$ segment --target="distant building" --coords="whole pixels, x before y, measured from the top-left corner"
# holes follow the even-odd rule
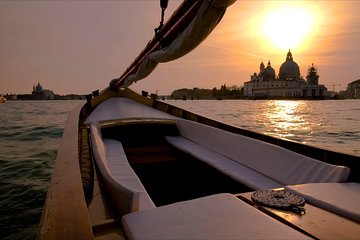
[[[320,99],[325,97],[327,90],[323,85],[319,85],[319,76],[316,68],[313,63],[309,69],[305,80],[301,75],[299,66],[293,59],[290,49],[286,57],[286,61],[281,66],[279,70],[279,76],[277,77],[274,69],[272,67],[269,59],[266,69],[262,61],[260,65],[260,71],[250,76],[250,81],[244,83],[244,96],[252,98],[318,98]]]
[[[46,89],[42,89],[44,88],[42,87],[39,82],[36,86],[34,84],[33,87],[32,95],[37,99],[46,99],[53,100],[55,96],[54,92],[50,90]]]
[[[349,98],[354,98],[359,99],[360,97],[360,79],[354,81],[349,84],[348,85],[346,92],[346,97]]]

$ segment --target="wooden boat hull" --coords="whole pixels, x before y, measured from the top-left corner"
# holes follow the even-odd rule
[[[86,159],[92,162],[89,147],[89,143],[87,139],[82,142],[82,136],[87,135],[87,127],[84,123],[94,109],[101,103],[108,99],[115,97],[128,98],[152,108],[182,119],[186,119],[234,133],[283,147],[290,150],[331,164],[347,166],[352,170],[347,181],[360,182],[360,158],[358,157],[312,147],[294,142],[276,138],[239,128],[201,116],[157,100],[141,96],[128,89],[117,91],[109,89],[99,96],[92,99],[84,105],[76,107],[69,115],[57,157],[56,164],[47,196],[38,233],[38,239],[93,239],[100,235],[105,239],[112,237],[119,239],[125,238],[118,220],[119,215],[111,215],[112,208],[108,201],[108,197],[103,191],[96,172],[94,183],[87,184],[88,178],[92,178],[90,169],[94,169],[92,165],[81,163]],[[143,167],[135,164],[139,168],[137,172],[143,172],[145,177],[159,173],[161,168],[159,163],[156,168]],[[170,203],[175,199],[162,198],[160,193],[153,193],[159,196],[157,205],[164,205]],[[101,205],[102,210],[101,217],[97,218],[97,205]],[[115,121],[107,121],[102,124],[109,126],[119,124]],[[234,186],[235,192],[248,192],[249,188],[238,189]],[[186,196],[185,198],[197,197],[212,193],[204,192],[197,196]],[[150,156],[148,149],[144,149],[144,155]],[[90,200],[86,199],[85,195],[91,195]],[[136,155],[133,160],[128,161],[136,161]],[[109,131],[108,135],[113,134]]]

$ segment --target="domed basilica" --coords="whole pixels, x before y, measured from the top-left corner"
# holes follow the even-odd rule
[[[54,99],[55,95],[53,91],[47,89],[43,89],[39,82],[36,86],[34,84],[33,87],[32,96],[36,99]]]
[[[280,66],[278,78],[274,69],[271,65],[270,59],[266,67],[262,61],[260,65],[260,71],[251,75],[251,80],[244,83],[244,96],[252,98],[324,98],[327,91],[326,87],[318,84],[319,75],[317,74],[317,70],[313,63],[309,69],[305,80],[301,75],[299,66],[293,59],[290,49],[287,54],[285,62]]]

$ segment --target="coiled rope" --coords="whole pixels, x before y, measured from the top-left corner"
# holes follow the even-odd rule
[[[254,192],[253,192],[251,196],[251,199],[255,202],[261,205],[272,208],[291,211],[302,215],[306,213],[305,208],[302,207],[305,205],[305,199],[302,197],[291,192],[283,190],[258,190]]]

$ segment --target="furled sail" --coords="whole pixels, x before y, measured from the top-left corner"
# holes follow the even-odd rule
[[[164,26],[161,30],[159,34],[155,36],[153,40],[149,42],[147,46],[138,57],[120,78],[111,81],[109,86],[124,88],[129,86],[133,83],[146,77],[154,70],[159,63],[171,61],[179,58],[185,55],[197,47],[208,36],[221,20],[228,6],[229,6],[237,0],[185,0],[183,3]],[[171,43],[164,44],[163,39]]]

